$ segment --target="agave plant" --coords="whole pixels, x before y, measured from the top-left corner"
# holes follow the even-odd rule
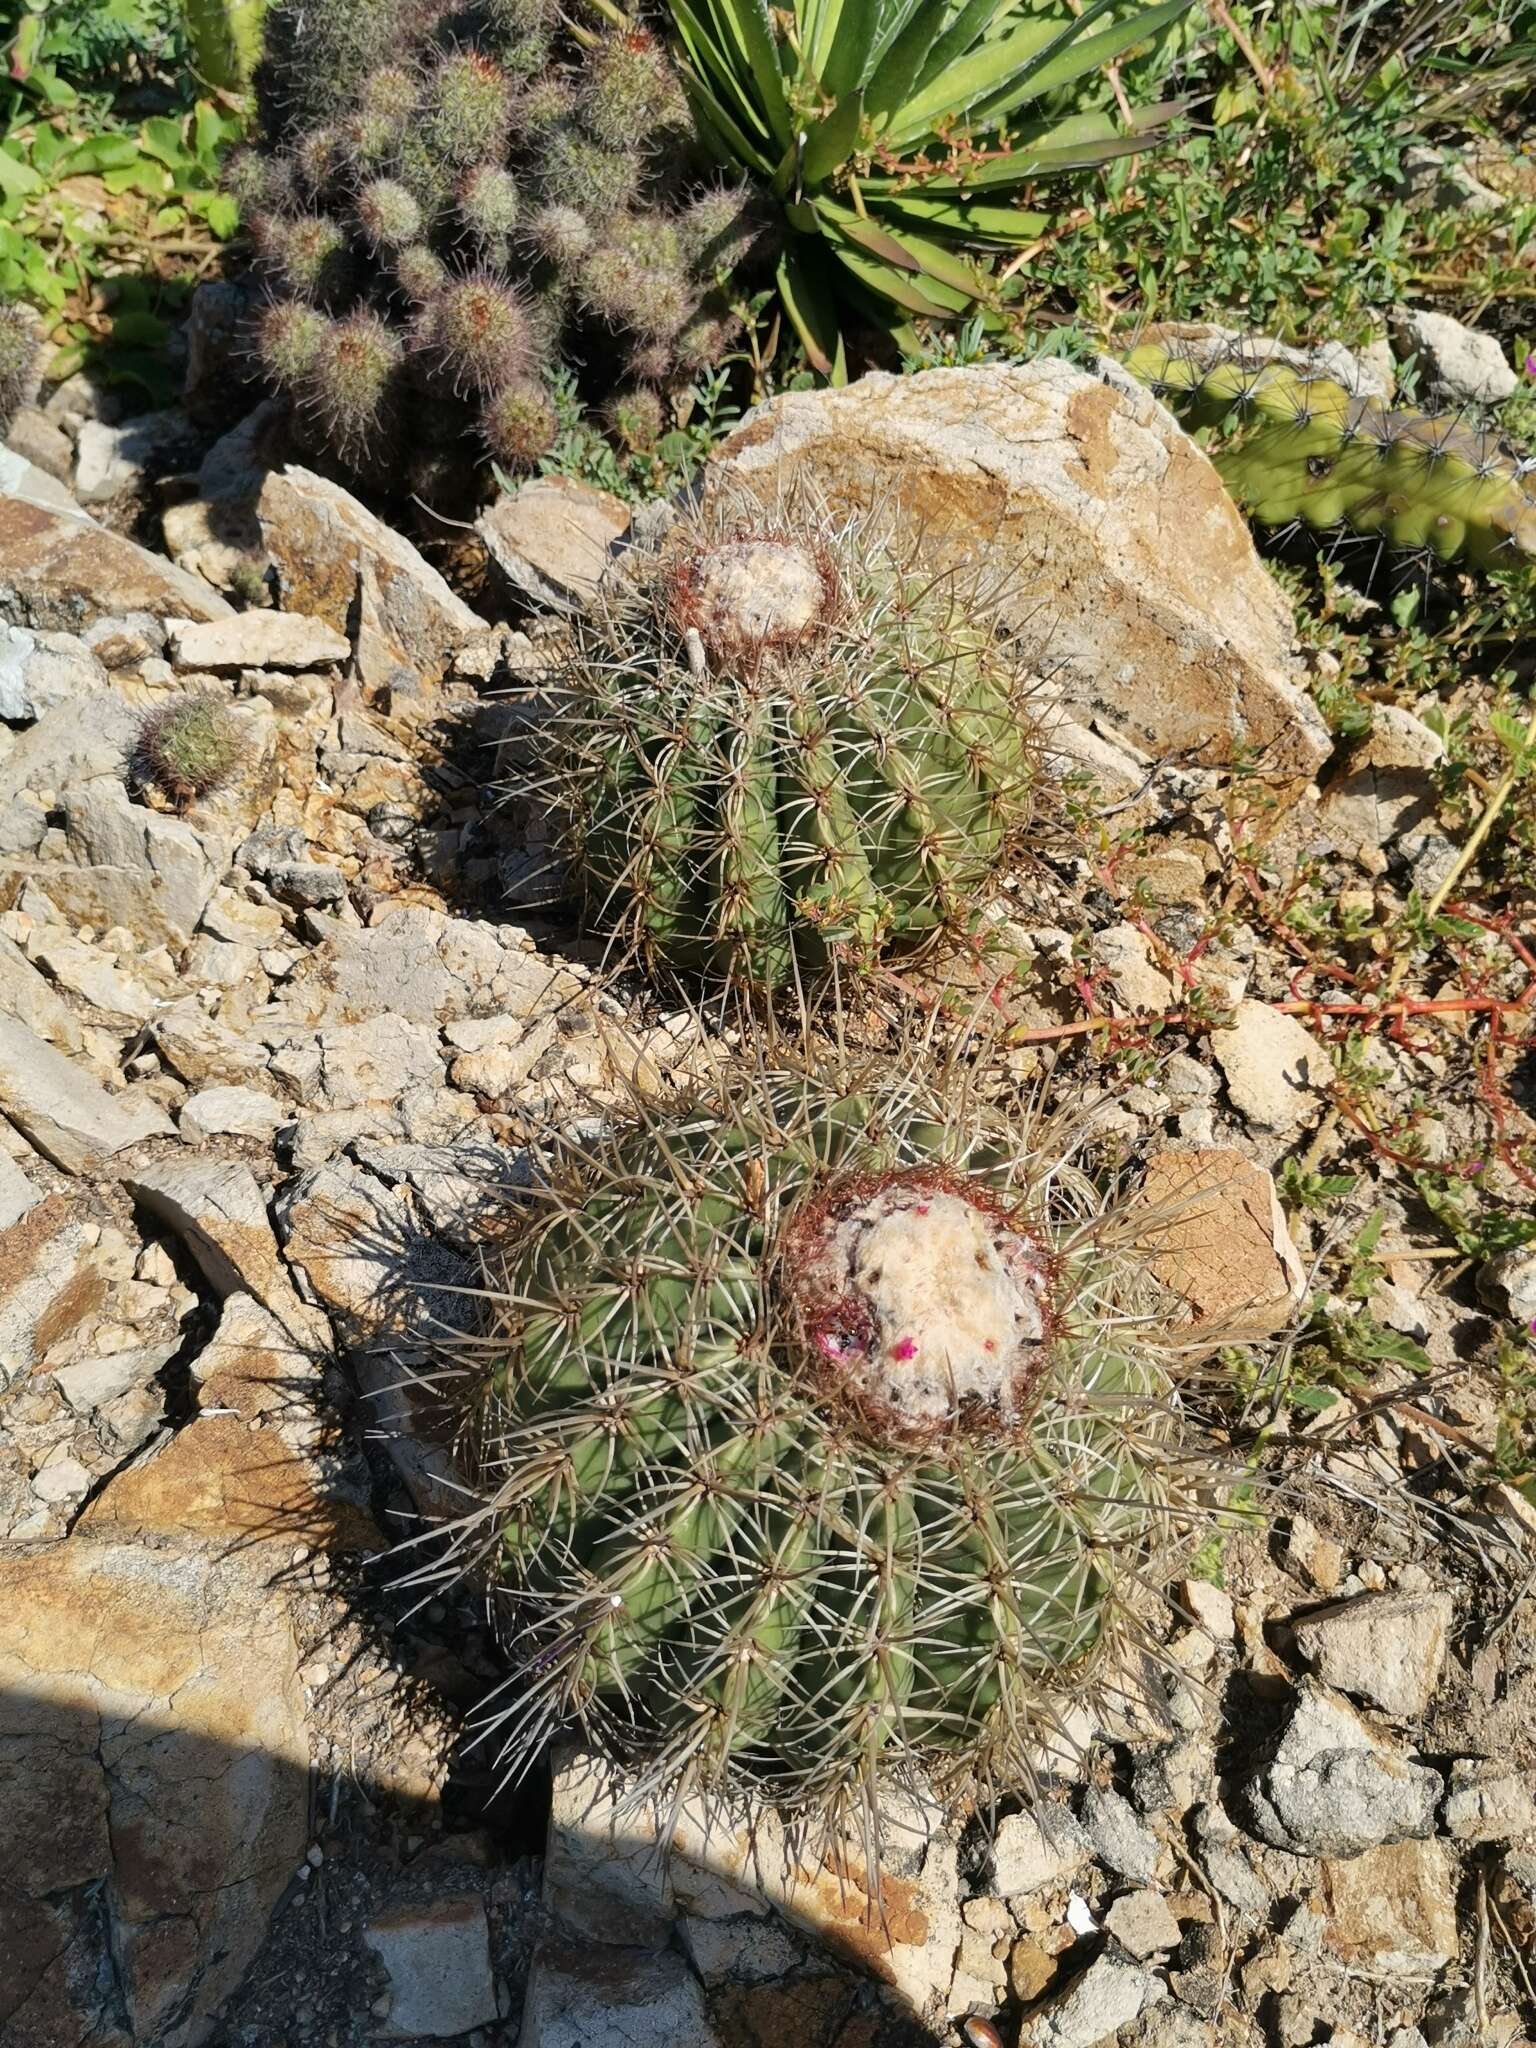
[[[839,382],[847,372],[838,308],[850,302],[899,331],[913,317],[940,320],[974,317],[1001,326],[1010,293],[1008,252],[1022,252],[1050,223],[1018,202],[1026,186],[1140,148],[1177,107],[1157,103],[1118,121],[1107,112],[1062,112],[1063,94],[1177,20],[1192,0],[1093,0],[1079,10],[1064,0],[799,0],[771,10],[766,0],[666,0],[682,46],[685,84],[699,132],[724,169],[772,191],[788,227],[777,278],[782,303],[817,370]]]

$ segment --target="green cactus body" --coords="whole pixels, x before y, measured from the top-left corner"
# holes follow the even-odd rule
[[[1176,410],[1189,427],[1214,429],[1223,437],[1214,452],[1215,464],[1235,498],[1264,525],[1283,525],[1299,519],[1318,531],[1342,527],[1482,570],[1508,568],[1536,560],[1536,498],[1528,481],[1531,466],[1513,458],[1495,435],[1450,418],[1386,407],[1373,398],[1355,396],[1331,379],[1306,375],[1281,362],[1254,362],[1236,351],[1147,345],[1130,353],[1125,366]]]
[[[980,896],[1029,822],[1035,789],[1033,727],[1025,682],[993,627],[987,597],[870,532],[852,528],[827,548],[717,520],[676,531],[591,626],[564,680],[555,743],[573,850],[594,924],[635,946],[654,966],[771,987],[965,930]]]
[[[546,1199],[496,1275],[478,1453],[491,1499],[489,1557],[530,1693],[507,1729],[512,1760],[523,1761],[554,1722],[573,1718],[654,1781],[722,1788],[750,1780],[789,1802],[867,1803],[885,1766],[911,1755],[1019,1783],[1053,1689],[1087,1682],[1094,1654],[1124,1623],[1123,1591],[1177,1518],[1166,1370],[1149,1344],[1136,1282],[1082,1225],[1089,1196],[1036,1132],[982,1102],[946,1099],[943,1084],[887,1067],[851,1088],[789,1067],[737,1076],[724,1096],[560,1154]]]

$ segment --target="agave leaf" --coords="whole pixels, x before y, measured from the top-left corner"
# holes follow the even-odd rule
[[[953,62],[986,37],[993,25],[1012,10],[1017,0],[965,0],[959,11],[934,44],[916,81],[916,89],[924,88]]]
[[[995,98],[974,106],[973,119],[993,125],[1015,109],[1077,80],[1086,73],[1104,67],[1187,11],[1192,0],[1162,0],[1162,4],[1150,7],[1131,20],[1115,24],[1093,36],[1075,39],[1071,47],[1031,70],[1027,78]]]
[[[959,197],[983,187],[1017,185],[1073,168],[1088,168],[1146,147],[1146,132],[1182,111],[1185,103],[1172,102],[1138,111],[1133,132],[1119,133],[1111,116],[1097,113],[1075,116],[1063,122],[1035,124],[1013,133],[1011,152],[966,166],[962,172],[950,172],[916,181],[907,176],[872,177],[862,182],[868,195]]]
[[[901,269],[915,271],[964,295],[967,300],[975,300],[986,284],[986,276],[975,261],[963,258],[929,236],[909,231],[902,232],[887,225],[868,220],[833,202],[818,200],[817,209],[833,228],[872,255]]]
[[[719,43],[690,0],[668,0],[691,64],[684,75],[709,95],[713,119],[726,135],[743,137],[743,159],[766,174],[772,164],[763,147],[775,139],[744,79],[742,68],[732,64],[729,52]],[[746,141],[748,133],[761,141]]]
[[[999,91],[1053,41],[1054,24],[1033,22],[1024,24],[1002,39],[975,47],[926,84],[892,118],[884,139],[893,147],[907,147],[931,134],[935,122],[962,116],[977,101]]]
[[[856,143],[864,112],[863,94],[855,91],[836,105],[822,120],[809,130],[800,155],[800,178],[806,188],[815,189],[850,156]]]
[[[771,177],[773,166],[747,137],[728,112],[708,89],[696,72],[684,69],[683,84],[702,134],[722,163],[728,166],[743,165],[765,178]]]
[[[827,12],[833,19],[824,34],[816,73],[823,90],[838,99],[862,86],[880,25],[880,0],[832,0]]]
[[[864,96],[867,112],[877,120],[891,113],[914,88],[915,82],[939,34],[949,10],[949,0],[922,0],[897,38],[880,57],[871,74]]]
[[[903,270],[916,271],[921,267],[914,256],[905,251],[895,237],[877,223],[823,198],[814,202],[816,213],[831,229],[831,240],[842,234],[880,261]]]
[[[848,381],[842,337],[838,328],[834,299],[822,275],[812,249],[789,242],[782,253],[776,273],[780,299],[814,369],[836,386]]]
[[[1032,242],[1051,227],[1051,216],[1014,207],[986,205],[932,197],[924,194],[901,195],[879,201],[882,216],[911,222],[914,226],[946,229],[960,235],[1012,244]]]
[[[947,321],[974,308],[974,293],[958,290],[934,278],[916,276],[911,270],[901,269],[872,255],[834,228],[830,243],[837,258],[857,280],[878,296],[922,317]]]
[[[720,32],[714,40],[722,51],[733,51],[754,81],[761,116],[782,148],[793,141],[794,125],[786,94],[784,73],[765,0],[707,0]]]

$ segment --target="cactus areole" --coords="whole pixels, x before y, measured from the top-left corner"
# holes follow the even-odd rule
[[[791,1220],[781,1246],[779,1279],[810,1373],[824,1393],[846,1400],[873,1441],[920,1442],[953,1430],[976,1437],[1016,1427],[1029,1416],[1048,1366],[1054,1323],[1051,1258],[1037,1239],[1012,1219],[985,1187],[934,1167],[836,1181]]]

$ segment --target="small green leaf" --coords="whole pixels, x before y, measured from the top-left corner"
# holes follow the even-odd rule
[[[0,146],[0,193],[10,197],[22,197],[45,190],[45,182],[30,165],[19,159],[8,146]]]

